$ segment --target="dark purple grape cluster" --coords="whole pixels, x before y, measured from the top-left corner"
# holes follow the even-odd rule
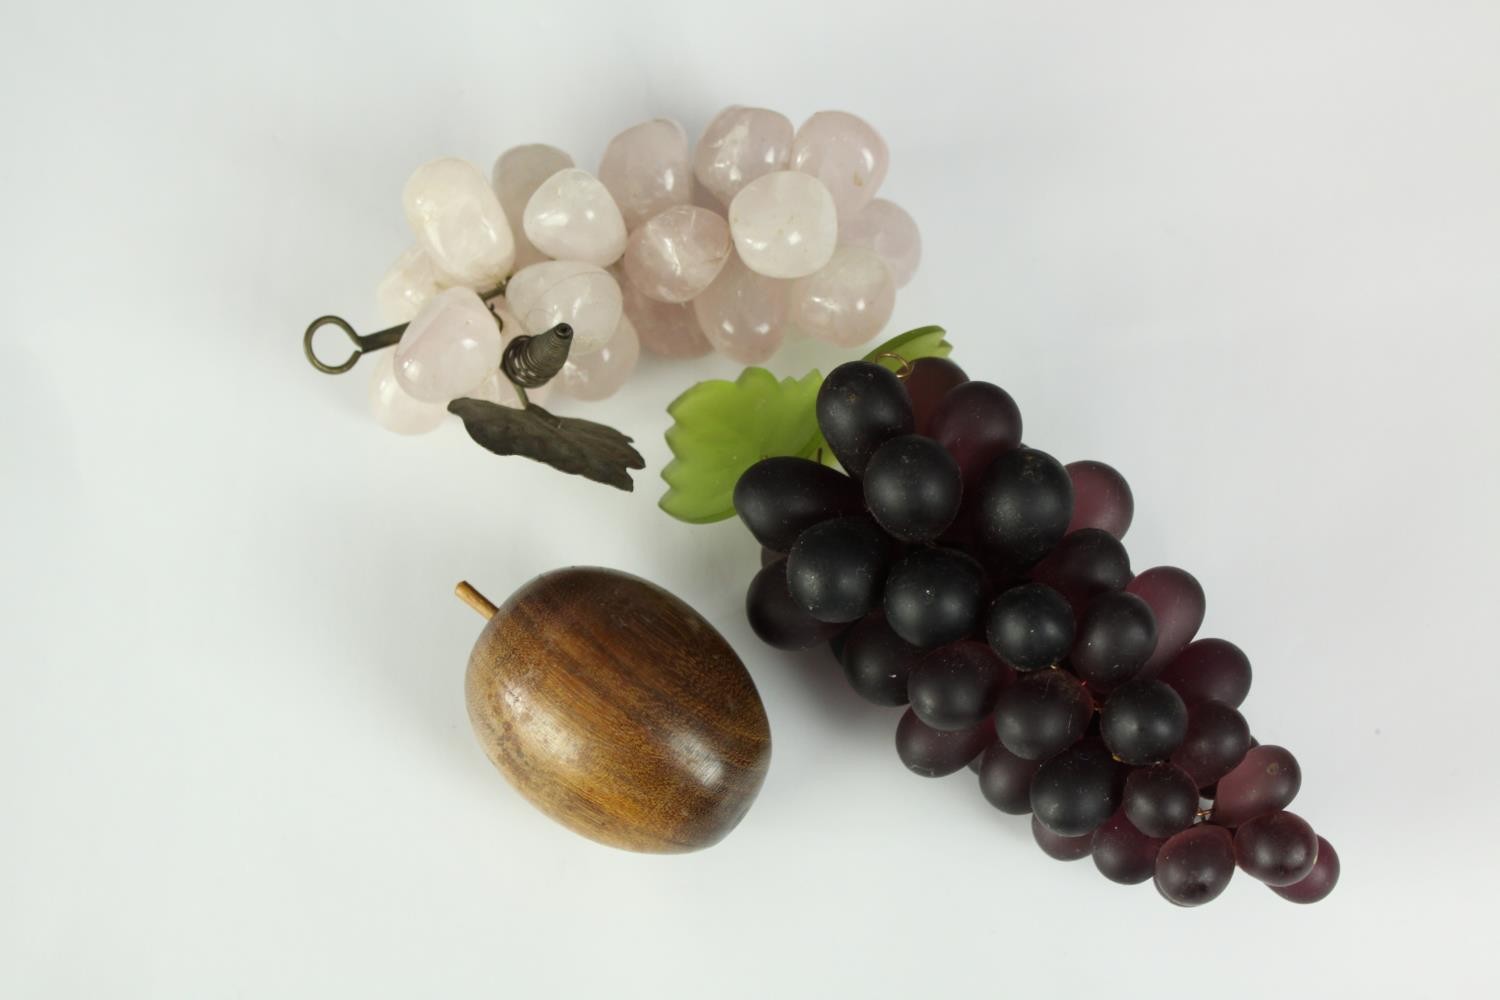
[[[1134,575],[1121,540],[1133,519],[1133,494],[1117,471],[1100,462],[1062,463],[1023,443],[1021,414],[1009,394],[993,384],[971,380],[947,359],[927,358],[905,367],[904,378],[877,364],[857,360],[833,370],[818,393],[817,416],[824,438],[848,475],[801,457],[766,458],[746,471],[735,486],[734,507],[766,552],[746,598],[750,625],[766,643],[792,651],[829,642],[855,692],[878,705],[909,706],[896,726],[896,752],[910,770],[930,778],[975,769],[984,798],[1002,812],[1030,816],[1036,842],[1051,857],[1070,860],[1091,856],[1104,877],[1127,885],[1152,880],[1168,901],[1190,907],[1218,897],[1238,866],[1293,902],[1316,902],[1334,889],[1340,868],[1336,853],[1304,820],[1286,810],[1301,785],[1298,763],[1285,748],[1256,744],[1239,710],[1252,679],[1249,661],[1234,643],[1194,638],[1206,609],[1203,589],[1185,570],[1161,566]]]

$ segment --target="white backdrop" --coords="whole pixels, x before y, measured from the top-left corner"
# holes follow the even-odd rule
[[[1494,740],[1500,321],[1500,8],[1493,3],[756,3],[266,3],[6,4],[0,91],[5,238],[0,246],[3,690],[0,700],[0,993],[8,997],[663,997],[1089,995],[1450,992],[1500,981],[1481,934],[1497,888]],[[621,396],[587,411],[634,433],[650,465],[632,496],[479,451],[456,426],[417,440],[382,433],[364,412],[367,371],[332,380],[309,369],[297,342],[309,318],[334,310],[371,329],[374,282],[407,241],[397,197],[407,172],[439,154],[488,163],[509,144],[552,141],[592,168],[611,134],[648,116],[676,116],[694,132],[727,103],[858,111],[884,131],[894,156],[885,190],[922,225],[927,255],[891,326],[945,323],[969,373],[1006,385],[1024,408],[1028,441],[1063,458],[1111,461],[1134,485],[1133,563],[1187,566],[1210,594],[1205,632],[1239,642],[1257,669],[1246,713],[1258,738],[1290,746],[1305,770],[1297,809],[1339,847],[1345,880],[1325,904],[1296,908],[1241,874],[1215,904],[1190,912],[1039,854],[1024,822],[988,808],[967,774],[929,782],[904,771],[890,744],[896,714],[859,703],[829,660],[768,651],[743,625],[742,594],[758,555],[737,523],[689,528],[658,512],[666,402],[693,380],[730,374],[729,362],[649,363]],[[692,857],[636,857],[584,842],[533,811],[494,772],[467,730],[461,674],[479,622],[450,592],[466,576],[498,600],[535,573],[580,561],[624,568],[686,595],[739,649],[765,697],[776,746],[761,799],[724,844]],[[803,369],[815,353],[802,348],[772,367]]]

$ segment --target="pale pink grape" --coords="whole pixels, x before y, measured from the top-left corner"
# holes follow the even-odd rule
[[[585,353],[602,347],[615,332],[622,309],[622,294],[619,285],[610,273],[595,265],[576,261],[544,261],[517,272],[507,284],[506,301],[527,332],[537,334],[563,322],[570,323],[574,332],[572,352]]]
[[[631,234],[621,265],[630,281],[648,297],[667,302],[686,302],[703,291],[719,273],[732,251],[728,224],[723,218],[708,210],[688,205],[679,205],[656,215]]]
[[[626,129],[609,142],[600,163],[598,177],[611,194],[618,206],[628,230],[633,230],[650,218],[676,205],[687,204],[691,197],[690,147],[687,135],[680,123],[667,119],[655,119]]]
[[[745,185],[763,175],[786,168],[793,138],[793,125],[784,115],[766,109],[734,106],[721,111],[707,126],[698,143],[694,157],[694,172],[700,188],[708,192],[726,206]]]
[[[547,144],[527,144],[511,148],[498,157],[492,170],[491,182],[511,226],[516,246],[515,271],[547,258],[525,235],[523,217],[527,202],[544,181],[561,170],[574,166],[574,160],[565,152]]]
[[[536,248],[553,259],[585,262],[605,267],[618,259],[625,249],[626,229],[621,212],[606,187],[591,174],[576,168],[565,168],[545,180],[528,200],[523,216],[523,225],[527,237]]]
[[[640,352],[640,344],[636,330],[628,317],[622,315],[617,332],[604,347],[594,352],[570,357],[552,384],[558,385],[560,392],[580,400],[597,401],[613,396],[629,378],[637,364]]]
[[[902,208],[889,200],[876,198],[857,214],[850,218],[840,215],[840,245],[860,247],[872,250],[882,257],[890,268],[897,288],[904,287],[913,277],[921,258],[921,242],[919,230],[911,216]]]
[[[443,284],[466,286],[483,290],[494,287],[512,271],[515,258],[515,246],[510,224],[495,194],[481,172],[469,162],[454,158],[443,158],[425,164],[412,173],[403,190],[403,205],[406,217],[420,245],[439,272]]]
[[[888,266],[874,251],[853,247],[841,247],[826,266],[817,272],[792,283],[788,318],[790,325],[804,335],[843,347],[858,346],[869,341],[885,327],[894,308],[895,288]]]
[[[729,209],[729,222],[736,249],[741,260],[751,270],[771,278],[799,278],[817,271],[829,262],[837,245],[838,221],[834,202],[827,188],[813,176],[792,171],[778,171],[763,176],[747,185],[734,197]]]
[[[423,402],[444,404],[473,390],[499,365],[503,340],[494,318],[475,292],[467,288],[451,288],[439,293],[427,302],[408,326],[395,350],[394,369],[397,382],[412,397]]]
[[[702,333],[713,346],[734,360],[747,365],[761,364],[771,357],[782,344],[786,330],[787,297],[789,282],[765,277],[750,270],[736,257],[732,257],[712,284],[692,302],[692,306]]]
[[[620,273],[619,284],[623,299],[623,314],[630,318],[642,347],[651,354],[664,358],[689,359],[700,357],[711,352],[714,347],[702,333],[691,304],[664,303],[647,297]]]
[[[853,218],[874,198],[886,175],[890,155],[885,141],[869,123],[850,113],[838,111],[823,111],[813,115],[799,128],[793,141],[789,165],[791,169],[815,176],[827,186],[836,204],[840,218]]]
[[[422,402],[413,398],[403,390],[396,380],[393,364],[393,351],[381,352],[370,384],[369,403],[373,416],[382,427],[395,433],[406,435],[418,435],[435,430],[442,422],[447,410],[443,404]]]
[[[378,307],[385,322],[392,324],[408,322],[415,316],[425,302],[439,291],[438,273],[430,258],[420,246],[411,246],[395,261],[377,286],[376,295]]]

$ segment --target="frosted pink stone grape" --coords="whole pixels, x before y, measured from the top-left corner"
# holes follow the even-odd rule
[[[403,390],[396,380],[393,366],[394,352],[381,352],[370,386],[369,403],[372,414],[381,426],[395,433],[406,435],[417,435],[432,431],[442,423],[446,410],[443,404],[422,402],[413,398]]]
[[[528,333],[537,334],[563,322],[570,323],[574,332],[572,352],[585,353],[602,347],[615,332],[622,309],[622,292],[614,277],[598,266],[577,261],[544,261],[517,272],[507,284],[506,301]]]
[[[884,140],[874,128],[858,116],[841,111],[823,111],[813,115],[799,128],[794,139],[789,164],[791,169],[814,175],[827,186],[837,206],[840,218],[852,218],[868,205],[875,196],[886,175],[890,154]]]
[[[793,283],[790,292],[789,324],[805,335],[844,347],[851,347],[866,343],[884,328],[894,308],[895,288],[889,269],[881,258],[871,250],[841,246],[824,268]]]
[[[614,395],[629,378],[639,360],[640,346],[636,330],[628,317],[622,316],[617,332],[604,347],[591,353],[570,357],[553,383],[558,385],[560,391],[574,398],[587,401],[598,401]]]
[[[499,365],[503,340],[494,318],[475,292],[467,288],[451,288],[440,293],[427,302],[408,326],[395,350],[394,366],[397,383],[412,397],[423,402],[444,404],[473,390]]]
[[[524,209],[531,196],[544,181],[561,170],[574,166],[574,161],[566,152],[546,144],[525,144],[508,149],[495,162],[491,176],[492,186],[511,225],[516,245],[515,270],[548,258],[525,236],[523,221]]]
[[[629,238],[622,265],[630,281],[648,297],[667,302],[685,302],[702,292],[717,276],[731,253],[731,244],[728,224],[723,218],[708,210],[688,205],[680,205],[663,211],[634,231]]]
[[[455,157],[432,161],[414,170],[403,190],[403,207],[409,225],[446,284],[486,289],[496,286],[513,268],[516,250],[510,224],[493,190],[477,167]]]
[[[837,244],[837,212],[827,188],[816,178],[792,171],[780,171],[765,175],[745,186],[734,198],[729,207],[729,224],[739,258],[752,270],[771,278],[798,278],[814,273],[830,261]]]
[[[621,274],[619,284],[623,299],[623,312],[632,322],[642,347],[651,354],[661,357],[675,359],[690,359],[700,357],[711,352],[714,348],[701,331],[691,304],[666,303],[648,298]]]
[[[605,267],[619,259],[625,248],[626,230],[621,212],[607,189],[597,178],[578,168],[567,168],[551,176],[539,186],[528,201],[523,216],[523,225],[527,237],[536,248],[554,259],[586,262]]]
[[[766,109],[734,106],[723,110],[709,123],[701,136],[694,155],[693,168],[699,185],[726,206],[746,184],[768,173],[785,169],[789,158],[793,135],[793,125],[784,115]]]
[[[691,197],[690,146],[686,132],[679,123],[666,119],[655,119],[626,129],[609,142],[600,163],[598,177],[613,197],[623,217],[628,230],[633,230],[650,218],[674,206],[687,204]]]
[[[747,365],[760,364],[770,358],[781,345],[785,335],[788,282],[769,278],[751,271],[736,257],[732,257],[712,284],[692,302],[692,306],[702,333],[714,347],[734,360]]]
[[[410,321],[420,309],[439,289],[437,270],[424,250],[418,245],[407,249],[392,265],[377,287],[376,296],[380,312],[387,323],[396,324]]]
[[[921,239],[916,223],[906,211],[891,201],[877,198],[851,218],[840,213],[840,245],[861,247],[877,252],[890,268],[897,288],[904,287],[913,277],[921,258]]]

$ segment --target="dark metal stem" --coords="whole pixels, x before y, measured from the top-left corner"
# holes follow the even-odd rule
[[[350,370],[365,353],[390,347],[398,343],[409,324],[403,324],[369,335],[358,335],[346,320],[338,316],[328,315],[314,320],[306,330],[303,340],[304,351],[309,362],[318,370],[327,374],[337,374]],[[342,364],[330,365],[317,358],[313,346],[313,339],[316,331],[326,325],[333,325],[343,330],[354,346],[354,350]]]
[[[359,335],[348,322],[339,316],[327,315],[314,320],[305,331],[303,339],[304,352],[308,360],[318,371],[328,374],[338,374],[351,370],[363,354],[391,347],[397,344],[409,325],[405,323],[368,335]],[[313,347],[313,339],[317,330],[326,325],[333,325],[341,328],[354,346],[353,353],[340,365],[329,365],[318,358]],[[505,293],[507,282],[502,282],[495,288],[479,294],[481,300],[485,301]]]

